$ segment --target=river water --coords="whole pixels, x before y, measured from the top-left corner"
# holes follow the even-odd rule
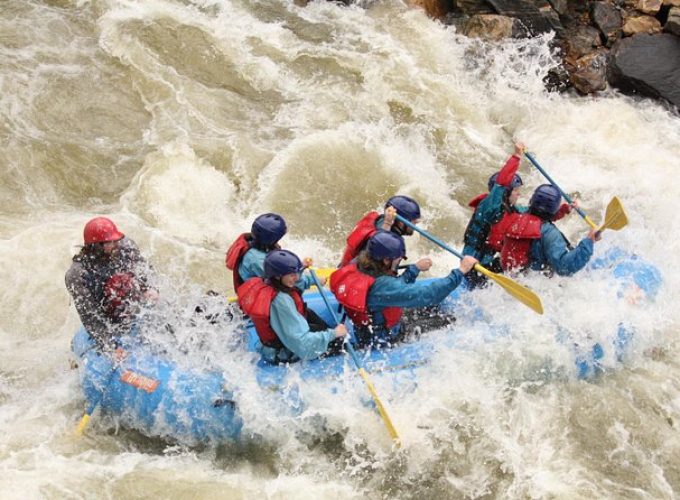
[[[611,94],[588,98],[546,93],[541,80],[554,61],[547,38],[490,45],[466,39],[399,2],[383,1],[347,8],[320,1],[303,8],[282,0],[0,1],[0,469],[0,498],[384,498],[675,498],[680,490],[680,346],[677,339],[679,312],[680,219],[676,212],[680,191],[680,118],[659,104]],[[243,443],[198,446],[144,437],[97,413],[84,439],[74,439],[73,430],[84,409],[76,373],[69,368],[71,338],[79,322],[62,281],[89,217],[106,214],[137,242],[160,275],[165,302],[187,303],[209,289],[230,295],[230,281],[223,264],[226,247],[262,211],[283,213],[290,227],[284,245],[324,266],[337,263],[345,236],[359,216],[399,192],[421,200],[424,228],[459,248],[469,211],[466,205],[511,152],[513,137],[523,140],[564,189],[582,192],[582,205],[597,221],[613,194],[622,198],[631,222],[624,231],[606,233],[595,254],[615,246],[635,252],[660,268],[665,281],[656,297],[632,305],[617,299],[608,276],[583,273],[569,279],[521,278],[541,296],[547,312],[540,318],[494,286],[475,295],[486,321],[468,321],[464,307],[457,324],[461,345],[440,349],[408,390],[380,376],[375,383],[405,441],[402,452],[394,451],[378,417],[366,405],[366,390],[349,365],[337,397],[329,398],[321,383],[303,385],[310,406],[301,416],[285,416],[252,381],[251,355],[229,351],[236,330],[204,332],[212,348],[209,361],[244,383],[240,401],[250,439]],[[572,351],[557,340],[558,325],[587,340],[608,340],[622,318],[634,325],[637,333],[623,363],[605,358],[605,373],[586,382],[576,378]],[[436,277],[456,265],[456,260],[415,235],[408,240],[409,256],[432,255]],[[574,215],[559,225],[576,242],[587,229]],[[523,161],[524,203],[541,175]],[[491,340],[494,325],[509,325],[509,334]],[[206,356],[190,350],[189,361],[201,366]]]

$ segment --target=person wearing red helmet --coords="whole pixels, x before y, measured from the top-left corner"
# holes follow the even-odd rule
[[[421,215],[419,204],[412,198],[402,195],[398,195],[390,197],[385,204],[385,209],[382,215],[375,211],[368,212],[356,225],[346,240],[346,246],[338,268],[341,268],[349,264],[366,246],[370,238],[380,230],[390,231],[400,236],[409,236],[413,234],[413,230],[401,222],[395,220],[397,214],[403,217],[414,224],[419,222]]]
[[[79,252],[73,257],[71,265],[65,276],[65,283],[84,327],[92,337],[99,349],[106,350],[113,348],[116,337],[128,330],[141,299],[152,300],[156,299],[156,292],[147,285],[148,266],[140,253],[136,244],[119,231],[114,222],[105,217],[96,217],[85,224],[83,235],[83,245]]]

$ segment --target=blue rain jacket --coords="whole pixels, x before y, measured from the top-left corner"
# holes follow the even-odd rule
[[[569,250],[567,240],[557,228],[551,223],[543,223],[541,227],[541,238],[533,241],[530,250],[530,269],[539,270],[549,268],[559,275],[564,276],[572,275],[582,269],[587,263],[593,254],[594,242],[588,238],[584,238],[574,249]]]

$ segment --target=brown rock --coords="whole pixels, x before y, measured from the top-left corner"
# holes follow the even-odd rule
[[[661,32],[661,24],[656,18],[649,16],[638,16],[629,18],[624,22],[623,31],[624,35],[629,36],[639,33],[648,33],[652,34]]]
[[[590,16],[594,24],[603,34],[607,41],[607,46],[610,46],[619,38],[622,24],[622,18],[620,12],[613,5],[603,1],[595,1],[590,4]]]
[[[608,57],[606,49],[599,49],[598,51],[580,58],[576,63],[575,68],[570,75],[573,86],[582,94],[588,94],[606,89],[607,85],[606,73]]]
[[[423,8],[428,15],[436,19],[440,19],[444,18],[449,11],[449,0],[408,0],[410,5],[418,7]]]
[[[669,12],[669,15],[666,23],[664,26],[664,31],[675,35],[680,37],[680,7],[672,7]]]
[[[680,7],[680,0],[663,0],[663,5],[665,6]]]
[[[654,15],[659,12],[662,5],[662,0],[638,0],[636,4],[636,9],[646,14]]]
[[[571,59],[578,59],[587,54],[593,51],[594,48],[602,45],[599,31],[595,28],[591,26],[580,26],[574,34],[568,37],[566,43],[567,57]]]
[[[473,15],[466,23],[462,32],[468,37],[479,38],[487,40],[498,41],[505,38],[509,38],[513,36],[513,28],[516,20],[512,18],[504,16],[489,14]]]

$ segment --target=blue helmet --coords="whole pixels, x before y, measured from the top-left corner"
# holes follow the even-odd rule
[[[521,178],[518,174],[515,174],[512,179],[509,188],[511,190],[518,187],[523,185],[523,182]],[[498,172],[489,177],[488,184],[488,191],[492,191],[491,190],[496,182],[498,176]]]
[[[251,229],[251,233],[255,242],[264,245],[272,245],[279,241],[287,232],[287,227],[284,219],[280,215],[272,213],[267,213],[259,216],[254,220]]]
[[[529,206],[532,211],[552,215],[556,214],[559,209],[561,202],[561,194],[557,187],[556,187],[551,184],[544,184],[537,187],[532,196],[529,203]]]
[[[421,218],[419,203],[407,196],[399,195],[389,198],[385,205],[385,209],[391,206],[396,209],[398,214],[411,222]]]
[[[300,260],[297,255],[287,250],[273,250],[266,255],[264,262],[264,270],[265,278],[269,279],[274,278],[279,278],[288,274],[301,272],[303,268],[302,262]]]
[[[404,241],[402,237],[390,231],[386,231],[380,230],[369,239],[367,246],[368,255],[373,259],[377,260],[403,258],[406,254]]]

